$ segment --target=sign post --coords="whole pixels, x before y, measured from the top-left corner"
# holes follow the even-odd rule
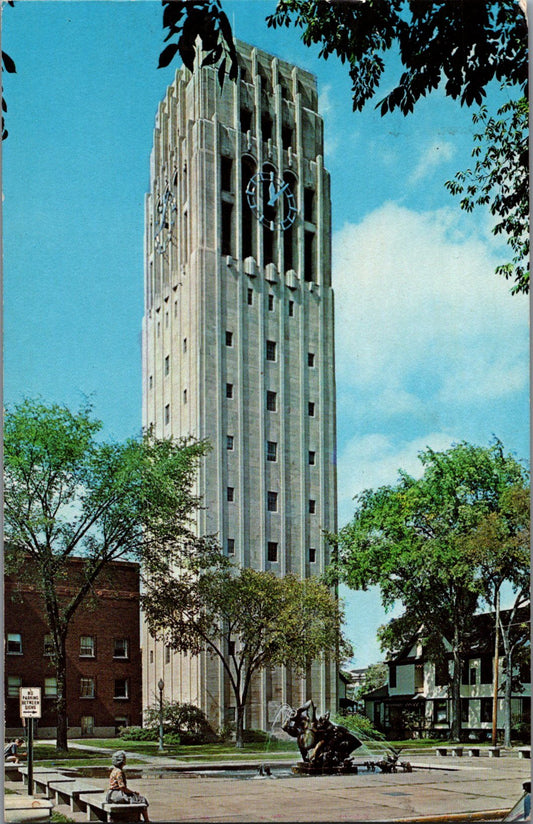
[[[37,687],[23,687],[19,689],[20,707],[20,717],[27,720],[28,737],[27,741],[28,747],[28,794],[33,796],[33,734],[34,730],[33,723],[33,718],[41,718],[41,688]]]

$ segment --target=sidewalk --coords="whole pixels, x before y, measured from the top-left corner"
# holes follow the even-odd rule
[[[442,816],[466,813],[476,815],[488,811],[500,811],[499,816],[512,807],[522,793],[522,782],[529,778],[530,762],[513,757],[445,759],[430,755],[411,757],[411,763],[419,768],[413,772],[384,775],[378,772],[366,775],[243,779],[201,774],[193,771],[193,765],[184,765],[156,756],[142,756],[148,766],[142,777],[130,779],[129,786],[147,796],[150,802],[150,816],[153,822],[210,822],[214,824],[256,822],[393,822],[429,817],[436,821]],[[79,822],[86,820],[86,813],[72,813],[62,805],[57,810]],[[177,765],[183,772],[159,772],[157,767]],[[21,785],[7,781],[6,785],[21,792]],[[203,770],[213,770],[214,764],[202,764]]]

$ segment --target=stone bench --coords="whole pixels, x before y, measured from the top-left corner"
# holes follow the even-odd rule
[[[469,756],[474,757],[479,757],[480,755],[480,748],[478,747],[470,747],[469,746],[468,751]]]
[[[146,810],[146,804],[113,804],[105,802],[105,792],[98,795],[95,793],[82,793],[79,797],[79,804],[86,804],[87,821],[120,822],[133,822],[140,821],[142,817],[142,813]]]
[[[531,748],[529,747],[523,747],[518,749],[518,757],[524,759],[531,759]]]
[[[436,747],[436,755],[439,756],[447,756],[447,752],[448,748],[446,747]]]
[[[488,755],[489,757],[498,758],[500,757],[500,747],[489,747],[488,750]]]
[[[74,778],[66,776],[54,769],[42,767],[43,768],[34,768],[33,773],[34,794],[47,794],[49,781],[73,782]],[[24,785],[28,786],[28,767],[24,766],[19,768]]]
[[[20,824],[25,821],[39,822],[44,822],[49,821],[53,806],[49,799],[37,798],[29,795],[23,796],[16,794],[4,795],[4,818],[5,824]]]
[[[465,749],[461,746],[456,746],[451,748],[451,752],[453,757],[462,757],[463,755],[463,749]]]
[[[48,782],[48,787],[50,795],[56,804],[65,803],[69,805],[72,812],[80,811],[85,812],[87,807],[85,803],[80,801],[80,795],[96,793],[102,794],[102,788],[94,785],[90,780],[77,778],[69,781],[59,780],[53,780]]]
[[[12,762],[4,762],[4,774],[6,780],[15,781],[22,781],[22,776],[19,770],[20,764]]]

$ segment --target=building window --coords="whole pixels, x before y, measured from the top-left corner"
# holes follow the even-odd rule
[[[282,139],[283,149],[287,149],[292,146],[293,138],[293,129],[289,126],[282,126]]]
[[[311,283],[314,279],[315,261],[314,262],[315,254],[314,252],[315,248],[315,232],[306,230],[304,233],[304,280]]]
[[[177,318],[178,314],[178,304],[177,300],[175,301],[174,302],[174,317]]]
[[[227,450],[233,450],[234,448],[234,436],[232,435],[227,435]]]
[[[252,122],[252,112],[244,108],[240,110],[240,121],[241,131],[245,133],[251,130]]]
[[[274,309],[274,296],[271,294],[269,294],[268,297],[268,309],[269,311],[273,311]]]
[[[231,157],[221,156],[221,187],[223,191],[230,192],[232,191],[232,179],[233,161]]]
[[[476,685],[477,675],[477,671],[475,667],[471,667],[470,669],[470,673],[469,682],[471,686],[475,686]]]
[[[469,698],[460,698],[461,714],[461,722],[465,724],[469,723]]]
[[[253,289],[249,288],[248,287],[247,294],[247,302],[249,306],[253,305]]]
[[[169,314],[167,310],[165,313],[165,327],[168,328],[169,324]]]
[[[309,451],[309,454],[308,459],[309,465],[315,465],[316,459],[316,455],[315,451]]]
[[[267,339],[266,344],[266,359],[270,361],[276,361],[276,342]]]
[[[169,645],[165,645],[165,664],[170,664],[171,656],[171,649]]]
[[[153,388],[153,377],[151,374],[149,377],[149,389],[152,390]]]
[[[277,460],[277,443],[268,441],[267,444],[267,460],[274,462]]]
[[[235,539],[231,538],[227,538],[227,554],[230,555],[234,555],[235,553]]]
[[[186,353],[187,351],[187,338],[184,338],[183,341],[183,353]]]
[[[434,709],[434,723],[441,724],[448,723],[448,703],[447,699],[438,699],[433,702],[434,704],[433,711]]]
[[[227,489],[227,501],[232,502],[234,501],[234,488],[228,486]]]
[[[43,641],[43,645],[44,649],[43,652],[44,656],[49,656],[53,655],[54,649],[53,643],[53,639],[51,634],[45,634]]]
[[[6,652],[9,654],[22,654],[22,642],[20,633],[8,633],[7,638],[7,645]]]
[[[316,510],[316,503],[315,499],[309,499],[309,514],[315,514]]]
[[[308,366],[310,367],[314,367],[315,365],[315,354],[311,352],[308,352]]]
[[[269,541],[267,545],[267,560],[270,562],[278,562],[278,543],[276,542]]]
[[[233,398],[233,384],[229,383],[226,383],[226,398],[230,398],[229,399]]]
[[[170,371],[170,359],[168,355],[165,357],[164,366],[164,372],[165,376],[168,376]]]
[[[308,222],[314,222],[314,198],[315,194],[314,190],[306,187],[304,190],[304,220]]]
[[[231,347],[233,346],[233,332],[229,331],[226,331],[225,336],[226,346]]]
[[[187,403],[187,389],[184,389],[183,392],[183,404],[186,405]]]
[[[114,699],[127,699],[129,696],[129,682],[127,678],[120,678],[115,680]]]
[[[80,636],[80,657],[95,657],[95,640],[94,636]]]
[[[314,547],[309,547],[309,562],[311,563],[315,563],[316,559],[316,548]]]
[[[274,491],[268,491],[267,502],[267,507],[268,511],[272,511],[273,512],[277,511],[278,507],[278,493]]]
[[[157,336],[159,339],[161,330],[161,325],[159,321],[157,323]]]
[[[166,403],[164,411],[164,420],[166,426],[170,423],[170,405]]]
[[[94,716],[81,716],[80,720],[80,724],[81,732],[82,737],[88,736],[92,736],[94,732]]]
[[[7,697],[19,697],[19,690],[22,685],[22,680],[21,676],[11,675],[7,677]]]
[[[128,639],[121,638],[114,640],[114,649],[113,658],[128,659]]]
[[[221,209],[221,250],[223,255],[233,255],[232,228],[233,204],[222,200]]]
[[[288,304],[288,315],[291,317],[295,316],[294,315],[294,301],[290,300]]]
[[[152,664],[154,663],[154,654],[153,650],[150,650],[149,655],[149,663]]]
[[[396,666],[395,664],[391,664],[390,666],[389,664],[389,686],[392,688],[396,688],[397,684],[397,673]]]
[[[271,116],[268,112],[262,112],[261,123],[262,138],[265,142],[272,137],[272,130],[273,124]]]
[[[57,677],[45,677],[44,682],[44,697],[51,698],[57,697]]]
[[[266,397],[266,407],[268,411],[276,411],[277,407],[277,399],[276,392],[267,390]]]
[[[492,684],[493,678],[493,660],[491,656],[486,655],[481,657],[480,674],[480,684]]]
[[[481,698],[480,713],[480,722],[492,722],[493,714],[493,698]]]
[[[235,653],[235,641],[231,639],[229,640],[228,641],[228,654],[232,657]]]
[[[115,735],[119,736],[121,729],[129,726],[129,717],[125,716],[118,716],[120,717],[115,717],[114,721],[115,727]]]
[[[435,665],[435,686],[446,686],[450,683],[448,661],[444,660],[445,661],[437,661]]]
[[[415,663],[415,693],[419,693],[423,692],[424,688],[424,667],[423,663]]]
[[[316,416],[315,415],[315,403],[313,402],[308,402],[308,415],[312,417]]]
[[[82,677],[80,680],[80,698],[95,698],[95,683],[93,678]]]

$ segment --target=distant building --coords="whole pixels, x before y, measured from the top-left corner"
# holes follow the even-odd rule
[[[143,328],[143,426],[158,437],[194,436],[208,439],[213,447],[199,470],[198,490],[205,504],[198,517],[199,534],[216,534],[226,554],[240,566],[305,577],[322,574],[330,558],[326,532],[336,531],[334,312],[331,278],[331,214],[329,173],[324,167],[323,121],[319,113],[316,78],[308,72],[252,46],[237,41],[239,79],[219,85],[216,68],[197,61],[193,72],[181,67],[157,111],[149,190],[145,208],[145,308]],[[152,702],[160,678],[164,679],[165,698],[196,703],[216,728],[235,719],[235,699],[222,663],[206,655],[183,656],[153,639],[146,629],[143,638],[145,704]],[[283,703],[299,706],[312,696],[320,711],[337,710],[338,676],[333,660],[311,661],[303,678],[289,668],[268,669],[252,679],[244,726],[268,729]]]
[[[428,660],[420,638],[416,638],[401,653],[388,662],[388,683],[364,695],[365,713],[378,729],[385,732],[390,738],[417,737],[447,737],[451,724],[451,699],[449,695],[450,674],[454,670],[450,652],[440,666]],[[493,688],[494,614],[476,615],[475,638],[464,663],[461,688],[461,728],[463,737],[473,740],[484,740],[491,737],[493,714]],[[526,725],[531,724],[531,686],[530,659],[523,664],[514,668],[514,687],[512,697],[512,714],[514,723]],[[503,698],[499,697],[497,727],[503,729]],[[499,658],[499,684],[504,681],[503,658]],[[529,609],[523,609],[518,620],[529,623]],[[500,657],[504,651],[500,646]]]
[[[139,565],[127,562],[112,562],[106,566],[94,583],[92,593],[75,613],[70,625],[67,640],[67,697],[69,737],[114,735],[118,727],[141,724],[141,662],[139,616]],[[6,576],[4,596],[5,612],[5,723],[7,736],[21,734],[22,728],[19,713],[19,687],[41,687],[43,717],[36,723],[38,737],[50,738],[56,735],[55,698],[57,694],[57,682],[51,658],[51,642],[43,602],[35,587]],[[57,590],[66,598],[74,591],[73,586],[81,568],[82,560],[74,557],[69,563],[68,574]]]

